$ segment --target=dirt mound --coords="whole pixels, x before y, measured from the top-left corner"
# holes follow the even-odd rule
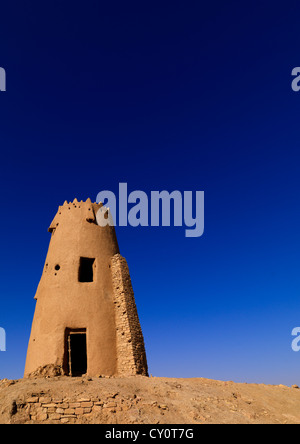
[[[0,380],[0,423],[93,423],[116,424],[152,424],[245,423],[273,424],[286,423],[300,423],[300,390],[296,387],[276,386],[252,384],[238,384],[231,382],[214,381],[200,378],[188,379],[145,377],[140,376],[124,378],[70,378],[65,376],[13,380]]]
[[[61,366],[51,364],[48,365],[39,367],[37,370],[27,375],[27,378],[39,378],[52,377],[63,376],[64,372]]]

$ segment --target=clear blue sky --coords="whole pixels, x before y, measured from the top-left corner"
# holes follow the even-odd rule
[[[196,377],[252,382],[300,384],[300,354],[291,350],[292,329],[300,325],[300,239],[299,232],[300,94],[291,90],[291,70],[300,64],[299,1],[222,1],[154,2],[55,1],[17,1],[1,3],[0,32],[0,65],[7,71],[7,92],[0,94],[0,180],[1,184],[0,325],[7,331],[7,352],[0,352],[0,378],[22,377],[35,302],[33,298],[41,275],[50,237],[47,229],[59,205],[66,200],[95,198],[102,189],[117,191],[119,182],[127,182],[130,190],[205,190],[205,235],[197,239],[185,238],[183,228],[117,228],[121,252],[128,260],[146,345],[150,373],[157,376]]]

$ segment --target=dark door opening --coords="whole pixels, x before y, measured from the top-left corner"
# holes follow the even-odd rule
[[[68,330],[67,335],[68,364],[68,372],[69,376],[81,376],[87,372],[87,353],[86,336],[86,332],[85,328],[80,330]]]

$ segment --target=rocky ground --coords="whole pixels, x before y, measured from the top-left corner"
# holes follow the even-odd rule
[[[276,386],[215,381],[201,378],[183,379],[150,377],[106,378],[70,378],[63,376],[6,381],[0,381],[0,423],[94,423],[117,424],[224,424],[228,423],[261,424],[300,423],[300,390],[296,387]]]

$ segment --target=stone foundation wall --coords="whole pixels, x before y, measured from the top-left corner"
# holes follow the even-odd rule
[[[144,342],[143,336],[139,320],[132,287],[128,266],[126,260],[119,254],[112,257],[111,264],[112,279],[114,294],[115,314],[117,345],[118,369],[118,375],[123,376],[134,375],[138,374],[148,376],[148,370]]]
[[[88,420],[96,414],[115,413],[124,409],[128,409],[130,404],[127,407],[125,400],[121,399],[117,401],[113,398],[118,394],[112,394],[110,398],[109,397],[103,400],[97,397],[93,398],[80,398],[76,399],[64,398],[59,399],[48,396],[33,396],[24,400],[18,400],[15,405],[15,409],[14,414],[23,414],[26,418],[26,422],[55,422],[65,424],[72,424],[84,422],[84,419]]]

